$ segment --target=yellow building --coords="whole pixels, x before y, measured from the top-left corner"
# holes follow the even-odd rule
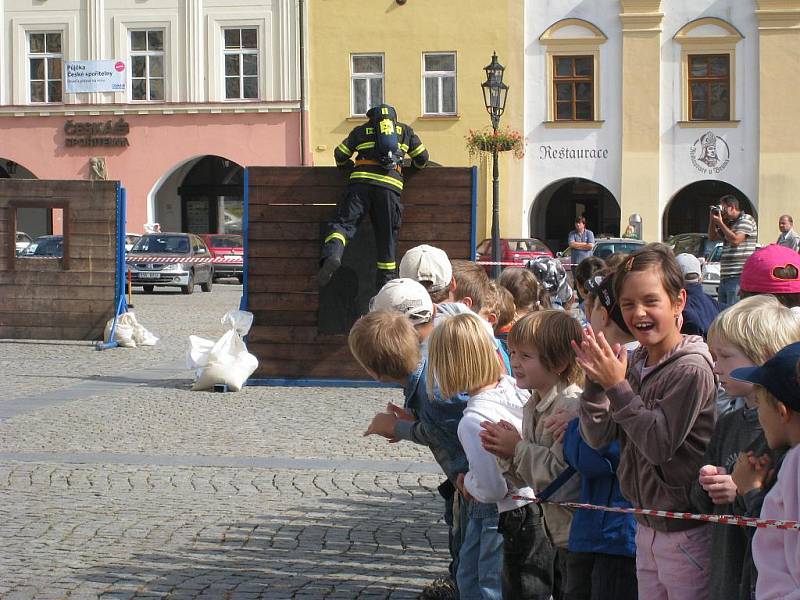
[[[524,103],[523,66],[523,2],[509,0],[491,3],[478,0],[314,0],[308,3],[308,61],[309,143],[314,165],[334,165],[333,150],[354,126],[364,121],[364,114],[370,106],[384,101],[397,109],[399,119],[412,127],[429,150],[432,162],[444,166],[466,166],[471,164],[464,139],[470,129],[480,129],[490,124],[481,89],[487,64],[496,50],[500,62],[506,67],[504,81],[510,88],[501,126],[522,132]],[[501,236],[519,235],[522,206],[522,161],[501,154],[500,165]],[[489,237],[491,224],[491,161],[480,161],[477,238]]]

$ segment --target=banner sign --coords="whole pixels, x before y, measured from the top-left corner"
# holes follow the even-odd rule
[[[111,92],[125,91],[127,78],[126,65],[124,61],[112,59],[113,60],[81,61],[65,61],[64,84],[64,93]]]

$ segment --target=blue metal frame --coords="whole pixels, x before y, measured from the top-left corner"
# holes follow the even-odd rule
[[[248,310],[248,282],[249,260],[249,169],[244,167],[243,180],[243,277],[242,282],[243,286],[242,295],[240,302],[240,310]]]
[[[127,271],[125,258],[126,254],[125,244],[126,238],[126,202],[127,196],[126,189],[117,181],[116,188],[116,213],[115,217],[116,229],[115,295],[114,302],[115,311],[114,318],[108,342],[99,341],[95,347],[98,351],[117,347],[117,342],[113,340],[118,317],[128,311],[125,293]]]

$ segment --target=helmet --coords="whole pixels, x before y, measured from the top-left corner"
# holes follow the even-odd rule
[[[565,270],[561,262],[554,258],[545,256],[541,256],[528,261],[527,265],[545,289],[550,294],[556,294],[565,283],[567,279]]]

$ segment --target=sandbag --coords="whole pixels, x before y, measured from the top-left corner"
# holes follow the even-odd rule
[[[156,345],[158,338],[141,325],[137,320],[133,311],[129,311],[118,316],[116,324],[114,328],[114,340],[119,346],[129,348],[136,347],[137,345],[148,346]],[[104,341],[109,342],[114,319],[110,319],[106,325],[104,333]]]
[[[247,334],[252,324],[253,314],[246,311],[231,310],[222,317],[221,322],[227,330],[216,342],[197,336],[189,336],[190,347],[187,353],[187,366],[195,370],[195,380],[192,390],[204,390],[213,388],[216,384],[227,384],[229,391],[239,391],[258,365],[258,359],[248,352],[242,336]]]

